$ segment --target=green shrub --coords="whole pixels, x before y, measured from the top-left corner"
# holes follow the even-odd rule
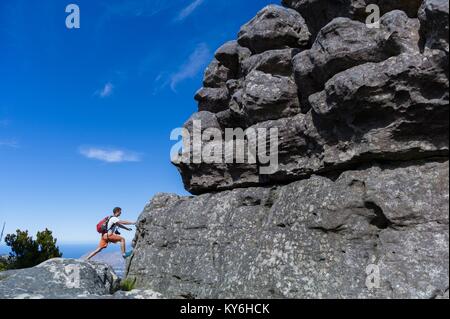
[[[122,280],[120,284],[120,290],[128,292],[133,290],[135,287],[137,279],[135,278],[127,278],[123,280]]]
[[[7,270],[7,268],[8,268],[6,263],[2,261],[0,261],[0,272],[3,271]]]
[[[6,245],[10,247],[11,251],[6,268],[11,269],[18,269],[32,267],[37,265],[49,259],[62,257],[62,254],[56,244],[57,240],[53,238],[51,230],[45,229],[44,231],[38,232],[35,240],[30,236],[28,236],[28,231],[16,230],[16,234],[8,234],[5,238]]]

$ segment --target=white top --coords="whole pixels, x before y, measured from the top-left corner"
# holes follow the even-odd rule
[[[108,231],[109,234],[113,234],[116,230],[118,226],[117,227],[117,223],[121,220],[117,217],[114,216],[109,219],[107,227]]]

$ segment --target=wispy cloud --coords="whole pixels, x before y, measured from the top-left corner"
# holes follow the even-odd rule
[[[188,6],[181,10],[175,19],[176,22],[180,22],[184,20],[188,17],[199,7],[206,1],[204,0],[194,0],[193,2],[188,5]]]
[[[110,96],[113,94],[114,86],[111,82],[109,82],[105,84],[102,89],[96,91],[96,95],[100,96],[101,98],[105,98]]]
[[[87,158],[97,160],[108,163],[136,162],[141,161],[141,155],[135,152],[118,149],[111,148],[91,147],[80,147],[79,151],[81,155],[85,156]]]
[[[17,140],[13,139],[0,139],[0,147],[18,148],[19,148],[19,144]]]
[[[188,60],[181,66],[177,72],[171,75],[170,80],[170,86],[173,91],[175,91],[178,84],[183,81],[194,77],[204,68],[212,56],[208,47],[205,43],[200,43],[196,48],[193,53],[189,56]]]

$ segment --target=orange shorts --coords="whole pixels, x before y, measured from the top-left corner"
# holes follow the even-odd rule
[[[122,237],[118,235],[114,234],[109,234],[111,235],[105,234],[103,234],[100,240],[99,247],[104,248],[108,247],[108,243],[117,243],[121,241],[122,239]]]

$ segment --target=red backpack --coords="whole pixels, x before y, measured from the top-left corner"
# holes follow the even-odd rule
[[[96,227],[97,228],[97,232],[101,234],[104,234],[108,232],[108,223],[111,217],[112,216],[107,216],[109,217],[106,217],[99,222]]]

